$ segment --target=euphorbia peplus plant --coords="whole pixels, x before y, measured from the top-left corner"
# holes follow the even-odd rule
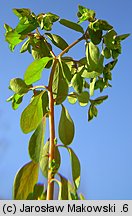
[[[83,195],[78,195],[78,190],[80,182],[80,163],[78,158],[70,146],[73,140],[75,128],[74,123],[67,109],[63,104],[66,99],[72,104],[78,103],[82,106],[88,106],[88,122],[98,115],[97,106],[107,99],[108,95],[93,98],[94,92],[99,89],[101,94],[106,87],[111,87],[110,80],[112,80],[112,74],[111,72],[117,63],[119,54],[121,54],[121,41],[128,37],[130,34],[118,35],[112,26],[107,21],[96,18],[95,11],[91,10],[79,5],[77,14],[78,18],[77,23],[65,19],[61,19],[58,15],[51,13],[42,13],[38,15],[25,8],[19,9],[13,9],[14,14],[19,18],[19,23],[13,30],[9,25],[5,24],[6,33],[5,38],[9,45],[11,52],[19,44],[24,41],[20,50],[21,54],[27,51],[33,56],[34,60],[28,67],[24,75],[24,79],[18,78],[11,79],[9,88],[15,93],[6,101],[11,101],[14,110],[18,108],[24,97],[29,91],[33,93],[29,104],[22,113],[20,123],[22,131],[26,134],[34,131],[29,141],[29,154],[31,161],[23,166],[16,175],[13,188],[13,199],[45,199],[50,200],[54,199],[54,185],[55,181],[59,185],[58,198],[60,200],[84,199]],[[80,37],[69,45],[61,36],[52,33],[52,25],[57,22],[64,26],[80,33]],[[59,173],[59,169],[61,162],[61,158],[59,150],[62,147],[66,149],[70,156],[72,176],[73,181],[72,183]],[[68,51],[81,41],[84,41],[84,52],[81,59],[77,60],[68,55]],[[49,80],[48,84],[34,86],[34,83],[41,80],[42,72],[46,67],[50,70]],[[58,132],[55,133],[54,113],[54,106],[61,106],[61,110],[60,119],[58,127]],[[44,176],[47,178],[47,189],[42,185],[38,183],[39,168]],[[49,122],[49,138],[44,145],[44,137],[47,119]],[[52,44],[61,50],[59,55],[55,54],[52,48]],[[81,24],[86,21],[86,29],[84,30]],[[58,133],[60,141],[56,137]]]

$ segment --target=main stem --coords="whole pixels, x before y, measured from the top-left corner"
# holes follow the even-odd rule
[[[53,96],[52,89],[53,76],[55,71],[56,65],[58,60],[56,59],[55,58],[53,65],[50,76],[48,89],[49,95],[49,125],[50,137],[49,154],[49,162],[48,179],[47,196],[47,200],[53,200],[54,196],[54,182],[51,180],[55,177],[54,176],[51,169],[50,168],[51,164],[55,157],[55,142],[54,144],[55,136],[55,132],[54,115],[54,100]]]
[[[53,200],[54,192],[54,182],[52,180],[53,176],[52,171],[50,168],[50,166],[52,162],[54,159],[54,142],[55,134],[54,119],[54,103],[53,96],[52,92],[49,92],[49,105],[50,111],[49,118],[49,122],[50,138],[49,153],[49,163],[48,178],[47,196],[47,200]]]
[[[54,54],[55,53],[51,53],[54,59],[54,61],[50,75],[48,88],[49,98],[49,122],[50,138],[49,155],[49,161],[48,178],[47,195],[47,200],[53,200],[54,196],[54,182],[52,180],[54,179],[54,175],[52,171],[52,169],[50,169],[51,164],[55,158],[55,132],[54,115],[54,101],[52,89],[53,80],[54,74],[56,67],[57,64],[59,60],[58,59],[62,57],[66,52],[78,43],[84,39],[85,39],[85,33],[82,37],[75,41],[67,47],[56,57]]]

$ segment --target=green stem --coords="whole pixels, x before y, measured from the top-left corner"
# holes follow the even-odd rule
[[[41,89],[47,89],[49,87],[42,85],[38,85],[40,86],[36,86],[30,87],[30,90]]]

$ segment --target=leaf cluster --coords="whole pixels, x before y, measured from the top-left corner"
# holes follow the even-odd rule
[[[7,101],[11,101],[13,109],[17,109],[21,103],[25,95],[30,91],[32,92],[32,97],[28,106],[23,111],[21,115],[20,122],[21,129],[25,134],[33,132],[29,141],[29,154],[31,161],[21,168],[16,175],[14,182],[14,199],[46,199],[46,189],[44,192],[44,186],[36,184],[38,180],[39,168],[47,179],[49,169],[52,173],[54,178],[51,180],[58,184],[59,188],[58,199],[62,200],[67,199],[83,199],[83,195],[78,195],[77,191],[79,187],[81,170],[79,159],[70,146],[72,142],[75,132],[75,127],[71,116],[64,104],[66,99],[71,104],[77,103],[81,106],[88,106],[88,122],[98,115],[98,111],[97,106],[104,102],[108,97],[107,95],[94,98],[93,97],[96,90],[97,94],[102,93],[107,87],[111,87],[110,81],[112,80],[112,71],[116,64],[121,53],[121,41],[127,38],[129,34],[118,35],[111,24],[104,20],[97,19],[95,11],[79,5],[77,14],[78,18],[77,22],[65,19],[61,19],[58,15],[51,13],[42,13],[37,15],[26,8],[18,9],[13,9],[13,13],[18,17],[19,21],[14,29],[5,23],[5,38],[9,45],[10,50],[13,51],[18,44],[23,43],[20,49],[21,53],[29,52],[33,57],[33,61],[25,71],[23,79],[19,78],[15,78],[11,79],[9,87],[14,93]],[[55,141],[55,155],[54,160],[49,163],[49,146],[50,140],[45,141],[44,137],[46,125],[46,122],[49,117],[50,112],[49,107],[49,92],[52,92],[54,102],[54,106],[61,106],[60,118],[58,128],[58,135],[62,144],[58,144],[57,139]],[[63,26],[80,33],[80,38],[69,45],[64,38],[57,34],[52,33],[52,28],[55,22],[59,22]],[[61,162],[60,148],[64,148],[68,151],[70,158],[73,183],[69,182],[63,175],[59,173],[59,169]],[[80,41],[84,41],[84,52],[82,58],[77,60],[65,54]],[[35,86],[34,84],[41,79],[43,73],[46,68],[51,69],[48,86],[44,85]],[[58,56],[53,51],[54,46],[61,50]],[[81,24],[87,22],[87,27],[85,30]]]

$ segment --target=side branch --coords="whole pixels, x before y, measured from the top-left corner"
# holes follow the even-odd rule
[[[58,56],[58,58],[63,56],[66,52],[74,46],[81,41],[85,39],[85,33],[84,35],[72,43],[61,52]]]

